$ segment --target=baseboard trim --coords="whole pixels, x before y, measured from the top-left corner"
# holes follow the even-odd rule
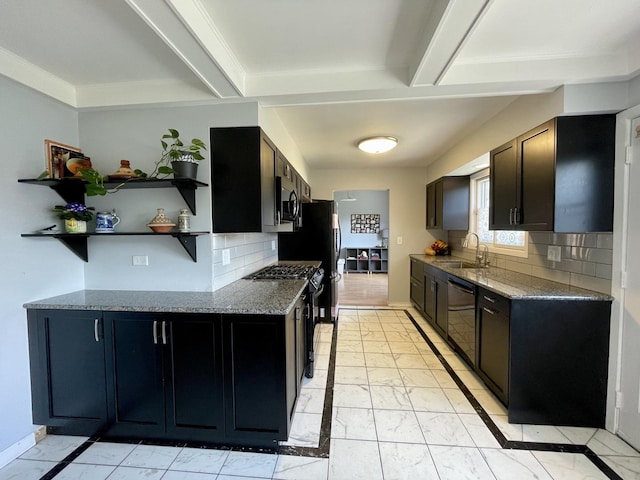
[[[36,432],[32,432],[26,436],[22,439],[10,446],[6,449],[0,452],[0,468],[2,468],[25,452],[36,444]]]

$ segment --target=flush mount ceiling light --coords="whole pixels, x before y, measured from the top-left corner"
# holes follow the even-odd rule
[[[377,154],[384,153],[391,150],[397,145],[398,141],[396,138],[388,136],[379,136],[362,139],[358,143],[358,148],[363,151],[368,153]]]

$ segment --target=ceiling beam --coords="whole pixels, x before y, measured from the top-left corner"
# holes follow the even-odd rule
[[[425,28],[422,44],[422,48],[418,49],[409,71],[409,86],[437,85],[440,81],[455,58],[458,52],[492,0],[435,0],[429,22]]]
[[[187,0],[180,2],[170,0],[166,2],[155,0],[124,0],[143,20],[169,47],[216,97],[223,98],[243,96],[243,73],[238,64],[232,65],[229,59],[225,57],[222,61],[212,55],[212,48],[219,57],[221,55],[223,40],[197,0]],[[219,48],[215,49],[217,35]],[[221,67],[229,68],[229,73]],[[205,17],[196,19],[198,15]]]

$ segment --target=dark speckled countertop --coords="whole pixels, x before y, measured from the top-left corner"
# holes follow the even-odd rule
[[[307,284],[307,280],[250,280],[240,279],[214,292],[172,291],[132,291],[110,290],[82,290],[23,304],[26,309],[54,309],[149,312],[189,313],[257,314],[270,315],[287,315],[294,307],[297,299],[303,292]],[[302,263],[318,266],[320,262],[280,262],[281,264]]]
[[[467,261],[461,258],[451,257],[438,257],[419,254],[414,254],[410,257],[432,265],[444,271],[494,292],[510,299],[552,300],[610,301],[614,299],[609,295],[564,284],[504,269],[494,267],[484,268],[459,268],[438,264],[439,261]]]

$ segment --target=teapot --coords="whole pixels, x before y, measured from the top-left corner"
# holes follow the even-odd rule
[[[116,214],[114,209],[112,212],[98,212],[96,215],[96,233],[113,233],[115,230],[115,226],[120,222],[120,218]]]

